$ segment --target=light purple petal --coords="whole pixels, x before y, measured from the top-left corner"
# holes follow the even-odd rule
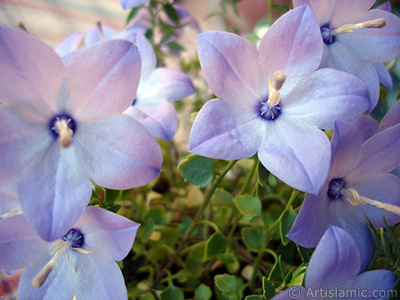
[[[176,70],[164,68],[158,68],[152,72],[147,81],[142,84],[142,80],[135,100],[139,103],[147,103],[150,105],[158,104],[162,101],[175,101],[180,100],[194,93],[194,88],[191,79],[184,73]]]
[[[309,4],[317,17],[320,25],[323,25],[329,23],[333,28],[337,28],[345,24],[352,23],[351,21],[356,18],[362,15],[371,8],[375,1],[376,0],[352,0],[342,1],[336,0],[328,1],[312,0],[308,0]]]
[[[118,38],[125,39],[130,35],[133,33],[141,34],[141,35],[145,36],[146,32],[148,31],[148,27],[143,25],[139,25],[138,24],[125,28],[118,36]]]
[[[20,215],[14,215],[0,221],[0,268],[7,270],[15,270],[27,267],[33,263],[48,247],[49,243],[42,240],[30,226],[23,215],[19,214]]]
[[[268,86],[266,79],[261,71],[257,49],[252,43],[245,39],[232,33],[213,31],[201,33],[198,37],[198,53],[201,66],[208,84],[215,95],[219,98],[230,103],[255,103],[267,95]]]
[[[388,1],[386,2],[381,5],[377,7],[376,8],[376,9],[380,9],[388,12],[391,12],[391,5],[390,1]]]
[[[328,138],[322,131],[317,128],[309,127],[302,127],[284,116],[282,112],[278,119],[272,122],[268,129],[269,135],[267,141],[260,146],[258,156],[262,164],[272,173],[287,184],[299,190],[314,194],[317,194],[322,186],[325,182],[329,169],[330,159],[330,144]]]
[[[329,129],[333,128],[334,119],[351,120],[359,116],[369,108],[368,92],[362,81],[355,77],[341,71],[330,69],[321,69],[305,77],[294,86],[292,90],[286,91],[283,85],[281,94],[282,110],[297,122],[325,129]]]
[[[83,37],[83,34],[79,32],[75,32],[62,42],[55,48],[55,50],[60,57],[63,57],[78,49],[79,46],[82,41]]]
[[[241,107],[237,109],[231,105],[219,99],[215,99],[207,102],[202,108],[196,118],[191,130],[189,141],[189,151],[207,157],[223,159],[239,159],[248,158],[254,155],[257,151],[262,138],[262,134],[265,130],[265,123],[254,111],[252,107]]]
[[[337,42],[344,43],[347,47],[351,48],[367,61],[380,62],[388,61],[397,57],[400,55],[400,18],[395,15],[379,9],[369,11],[359,18],[355,19],[353,24],[361,23],[366,21],[373,20],[380,18],[384,18],[386,21],[386,25],[382,28],[369,28],[356,30],[350,34],[344,34],[337,36]]]
[[[129,107],[124,113],[132,117],[133,117],[146,127],[147,130],[156,138],[163,139],[168,141],[172,140],[175,134],[177,127],[177,117],[176,112],[174,106],[170,103],[165,101],[156,106],[145,106],[140,105],[142,102],[136,104]]]
[[[317,69],[322,57],[322,50],[323,43],[321,37],[320,29],[314,14],[308,6],[303,6],[287,12],[273,24],[264,36],[261,41],[259,49],[260,55],[260,62],[266,75],[272,77],[275,72],[279,70],[284,71],[286,75],[286,79],[285,83],[295,81],[300,77]]]
[[[300,286],[294,286],[280,293],[271,299],[276,300],[295,300],[293,299],[300,300],[305,300],[310,299],[306,297],[307,293],[307,291],[304,287]]]
[[[396,281],[396,277],[392,271],[388,270],[374,270],[372,271],[364,272],[356,277],[349,287],[351,290],[355,287],[360,290],[366,295],[370,295],[370,297],[362,297],[362,299],[371,300],[385,300],[389,299],[391,295],[396,295],[397,291],[395,290],[391,290],[394,285]]]
[[[73,227],[79,229],[84,236],[84,249],[96,253],[101,253],[105,256],[107,255],[117,261],[124,259],[132,247],[138,229],[140,225],[124,217],[101,208],[90,206],[83,213],[81,217]]]
[[[47,122],[52,118],[48,111],[41,111],[36,107],[29,105],[29,103],[22,103],[18,104],[8,103],[10,104],[0,106],[0,117],[2,124],[0,127],[0,164],[1,168],[0,179],[3,183],[6,179],[9,184],[13,185],[12,189],[16,189],[17,180],[19,176],[36,155],[45,151],[53,140],[48,128]],[[13,176],[16,180],[10,180]]]
[[[128,189],[144,185],[156,178],[160,171],[162,163],[162,157],[160,148],[149,132],[137,121],[130,117],[125,115],[117,115],[94,121],[80,126],[79,131],[81,137],[78,141],[78,134],[74,143],[78,144],[85,151],[90,170],[91,179],[98,184],[107,188],[114,189]]]
[[[397,101],[390,109],[383,118],[380,124],[380,130],[384,130],[400,123],[400,101]]]
[[[129,107],[135,97],[139,81],[139,77],[141,66],[139,53],[137,47],[132,43],[122,40],[112,40],[97,44],[79,51],[68,63],[68,89],[64,92],[63,96],[70,99],[70,110],[75,116],[76,120],[82,121],[111,115],[122,112]]]
[[[362,179],[351,176],[346,177],[346,183],[348,183],[348,187],[354,188],[362,196],[385,203],[388,203],[396,206],[400,206],[400,201],[399,197],[400,193],[400,178],[391,174],[385,174],[383,175],[375,176],[368,178],[364,178]],[[366,215],[376,228],[380,228],[384,227],[383,216],[384,215],[389,226],[400,222],[400,216],[393,214],[381,209],[368,204],[356,206],[362,215]],[[372,168],[369,172],[373,172]]]
[[[29,300],[33,299],[50,300],[56,299],[61,300],[71,300],[77,291],[73,287],[76,279],[78,281],[78,274],[75,274],[72,269],[66,258],[66,254],[62,255],[57,262],[59,268],[58,270],[54,267],[41,288],[33,288],[32,283],[33,279],[37,276],[47,262],[51,259],[52,255],[50,255],[51,249],[47,248],[47,253],[41,256],[23,272],[20,281],[18,292],[18,300]],[[87,278],[94,275],[86,273]],[[70,262],[72,259],[73,255],[70,255]],[[84,253],[79,255],[85,255]]]
[[[109,27],[102,25],[101,24],[102,33],[97,26],[90,29],[86,32],[85,39],[85,44],[86,46],[90,46],[96,43],[114,38],[115,36],[115,32]]]
[[[327,191],[327,187],[321,189],[319,196],[308,194],[302,205],[299,213],[287,237],[300,246],[307,248],[312,248],[316,246],[322,236],[329,227],[329,223],[327,222],[328,206],[328,200],[326,195]]]
[[[57,95],[57,88],[63,79],[65,68],[61,59],[50,46],[22,30],[4,26],[0,26],[0,35],[0,103],[10,103],[13,105],[28,104],[41,111],[55,111]]]
[[[332,155],[330,174],[330,176],[334,176],[336,178],[342,178],[346,176],[352,170],[356,167],[357,161],[355,160],[361,148],[363,141],[361,133],[357,128],[350,123],[342,121],[336,121],[331,143]]]
[[[22,209],[27,220],[42,238],[48,241],[52,241],[64,235],[74,224],[78,219],[89,201],[92,193],[92,186],[85,160],[73,144],[68,148],[61,148],[57,142],[54,141],[43,153],[37,155],[21,176],[18,188],[18,192]]]
[[[372,65],[377,73],[380,83],[386,87],[387,89],[391,90],[393,85],[392,78],[391,78],[389,70],[386,67],[386,66],[381,63],[372,62]]]
[[[16,190],[12,192],[7,191],[5,188],[0,188],[0,217],[7,213],[11,212],[14,209],[19,207],[20,206],[19,201],[19,199],[17,195]]]
[[[120,0],[120,3],[124,10],[131,9],[129,8],[134,8],[145,3],[149,2],[151,0]]]
[[[305,282],[306,286],[315,289],[331,286],[341,287],[342,284],[351,280],[358,275],[360,268],[360,255],[356,244],[350,235],[345,230],[331,225],[322,237],[315,250],[310,260],[306,275]]]
[[[371,112],[378,102],[380,90],[379,79],[374,67],[370,62],[364,60],[360,55],[360,54],[347,46],[339,42],[339,38],[335,43],[330,44],[329,47],[325,44],[324,49],[324,56],[321,62],[321,67],[325,67],[332,68],[344,71],[354,75],[364,81],[369,90],[370,106],[368,112]]]
[[[134,43],[138,48],[139,53],[141,58],[141,71],[139,89],[148,80],[150,76],[156,68],[157,62],[157,58],[152,46],[148,40],[142,35],[137,33],[132,33],[134,34],[127,35],[124,39]]]
[[[353,171],[351,176],[354,178],[365,178],[392,171],[396,167],[397,167],[400,161],[400,124],[398,124],[378,133],[364,143],[361,149],[359,158],[359,164],[355,170]]]
[[[363,141],[365,141],[373,136],[379,132],[379,125],[377,121],[371,117],[367,116],[362,116],[352,121],[352,124],[357,127],[360,131],[362,135],[363,139]]]

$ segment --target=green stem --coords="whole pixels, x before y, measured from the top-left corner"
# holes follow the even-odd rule
[[[257,161],[254,161],[253,164],[252,168],[251,168],[239,193],[239,195],[243,195],[247,190],[250,184],[251,180],[253,177],[258,164]]]
[[[273,23],[273,2],[275,1],[271,0],[267,0],[268,4],[268,27],[270,27]]]
[[[217,176],[212,185],[208,190],[206,194],[205,198],[202,204],[189,227],[186,231],[172,258],[168,262],[161,270],[154,281],[152,288],[156,288],[159,282],[163,277],[165,275],[166,271],[170,269],[180,255],[183,248],[186,243],[191,235],[198,224],[200,218],[211,200],[212,196],[219,184],[228,172],[235,164],[238,161],[236,160],[229,162],[224,171],[220,176]]]
[[[293,190],[293,191],[290,198],[281,214],[277,220],[275,220],[273,224],[268,228],[267,227],[265,223],[265,233],[264,235],[262,244],[260,249],[262,249],[258,253],[256,259],[254,263],[254,267],[252,275],[250,282],[250,287],[251,291],[255,291],[255,280],[257,275],[258,267],[264,254],[264,251],[261,251],[267,247],[269,241],[270,235],[280,223],[281,219],[284,214],[291,206],[299,193],[299,191],[295,190]]]

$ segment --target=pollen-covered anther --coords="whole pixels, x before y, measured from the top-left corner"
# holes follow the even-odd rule
[[[67,123],[66,120],[62,119],[58,121],[57,121],[56,125],[58,132],[58,140],[61,146],[65,148],[69,147],[71,145],[73,138],[73,130],[69,128]]]
[[[279,104],[280,98],[280,90],[286,78],[286,74],[282,71],[276,71],[273,76],[273,80],[272,82],[270,77],[267,78],[269,87],[269,97],[267,102],[270,107],[273,107]]]
[[[361,204],[369,204],[376,207],[397,215],[400,216],[400,207],[386,203],[385,203],[365,197],[359,195],[359,194],[356,189],[350,188],[345,191],[344,195],[346,198],[352,205],[357,206]]]
[[[386,24],[386,19],[384,18],[378,18],[378,19],[367,21],[361,23],[353,24],[346,24],[341,26],[337,29],[332,32],[333,35],[337,34],[350,33],[355,32],[353,31],[357,29],[370,28],[383,28]]]

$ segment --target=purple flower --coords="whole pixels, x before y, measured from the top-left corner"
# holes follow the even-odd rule
[[[308,268],[305,277],[305,288],[301,286],[295,286],[277,295],[273,300],[291,300],[295,299],[302,300],[306,299],[357,300],[386,300],[394,292],[390,290],[396,281],[396,277],[391,270],[377,270],[361,273],[364,269],[360,268],[361,260],[359,251],[356,244],[350,235],[345,231],[338,227],[330,226],[322,237],[310,260]]]
[[[137,93],[131,105],[124,113],[133,117],[142,123],[154,137],[166,140],[171,141],[176,132],[177,124],[177,118],[175,108],[169,101],[175,101],[180,100],[190,95],[194,92],[194,88],[190,78],[185,74],[179,71],[167,68],[156,68],[156,56],[152,47],[145,37],[134,32],[125,38],[137,45],[142,61],[142,66],[139,85]]]
[[[61,238],[51,243],[41,239],[29,225],[22,214],[10,217],[0,222],[0,248],[2,254],[0,258],[0,267],[6,270],[27,267],[22,274],[19,285],[18,300],[31,299],[40,299],[44,300],[57,299],[72,300],[75,294],[77,299],[127,299],[127,294],[121,270],[115,262],[123,259],[128,253],[132,247],[139,225],[123,217],[103,209],[91,206],[86,209],[80,218],[68,232]]]
[[[139,122],[121,113],[132,104],[131,96],[136,94],[141,66],[139,53],[136,46],[123,40],[117,40],[101,43],[80,51],[65,66],[58,55],[47,45],[23,31],[7,27],[0,27],[0,118],[2,122],[0,129],[0,180],[18,175],[18,187],[9,187],[10,189],[17,188],[22,209],[28,221],[41,237],[49,241],[59,238],[74,224],[90,200],[92,192],[92,180],[99,185],[112,189],[128,189],[144,185],[154,179],[160,172],[162,161],[161,151],[155,140]]]
[[[360,80],[344,72],[331,69],[323,69],[316,71],[322,55],[322,43],[316,18],[309,7],[303,6],[284,14],[267,32],[263,38],[258,53],[255,46],[248,41],[234,34],[219,32],[206,32],[198,36],[198,47],[200,63],[210,88],[219,99],[210,100],[200,111],[196,118],[191,131],[189,142],[190,151],[203,156],[221,159],[239,159],[248,158],[257,153],[262,164],[270,171],[283,181],[297,189],[316,194],[324,183],[329,169],[330,153],[330,146],[328,138],[320,129],[332,128],[334,119],[352,119],[365,112],[369,105],[367,89]]]
[[[310,6],[314,12],[318,20],[320,26],[321,36],[324,42],[324,52],[320,67],[330,67],[345,71],[357,76],[365,82],[369,90],[371,103],[369,109],[370,112],[376,105],[379,98],[379,80],[388,87],[391,88],[391,80],[387,70],[379,63],[393,59],[400,55],[400,19],[396,16],[387,11],[391,7],[383,6],[379,9],[369,10],[376,0],[344,0],[340,1],[336,0],[329,1],[311,0],[294,0],[293,2],[295,7],[306,4]]]
[[[365,268],[371,257],[373,248],[365,216],[369,219],[376,228],[384,227],[383,217],[384,213],[388,224],[392,225],[400,221],[399,210],[396,206],[400,206],[400,178],[389,173],[400,163],[400,124],[388,128],[365,140],[365,136],[360,132],[360,128],[343,121],[336,121],[332,141],[332,157],[330,170],[326,181],[318,195],[308,195],[304,201],[297,218],[288,236],[294,242],[304,247],[310,248],[315,247],[325,231],[331,224],[343,228],[352,236],[359,248],[361,253],[362,266]]]

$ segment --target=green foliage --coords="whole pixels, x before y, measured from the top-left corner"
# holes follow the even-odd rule
[[[283,245],[287,245],[290,241],[286,236],[289,232],[295,220],[297,215],[294,211],[292,207],[290,207],[289,210],[285,211],[283,215],[282,216],[281,221],[279,225],[281,240]]]
[[[228,299],[237,300],[241,299],[242,295],[242,289],[240,289],[241,282],[239,279],[232,275],[228,274],[224,274],[220,275],[216,275],[215,278],[215,284],[217,288],[221,291],[223,296],[227,297]]]
[[[228,245],[228,241],[226,237],[220,232],[215,232],[208,240],[205,247],[205,257],[207,260],[215,257],[224,252]]]
[[[243,241],[249,250],[259,251],[261,248],[262,243],[264,238],[264,234],[263,230],[261,226],[253,226],[251,227],[246,227],[242,228],[241,233]]]
[[[194,154],[187,156],[187,159],[178,165],[178,171],[185,179],[185,181],[191,184],[196,185],[200,187],[204,187],[210,183],[213,179],[215,174],[214,171],[215,163],[213,159],[207,158]]]
[[[256,197],[249,196],[247,195],[242,195],[244,196],[239,196],[234,199],[234,202],[237,208],[243,215],[248,216],[260,216],[261,214],[261,204],[260,200]]]
[[[160,295],[160,299],[163,300],[182,300],[184,299],[184,295],[183,291],[179,288],[175,287],[174,285],[170,285],[168,288],[163,291],[162,292]]]
[[[198,300],[208,300],[212,297],[212,293],[211,289],[207,286],[203,284],[201,284],[197,289],[196,287],[195,294],[195,299]]]

